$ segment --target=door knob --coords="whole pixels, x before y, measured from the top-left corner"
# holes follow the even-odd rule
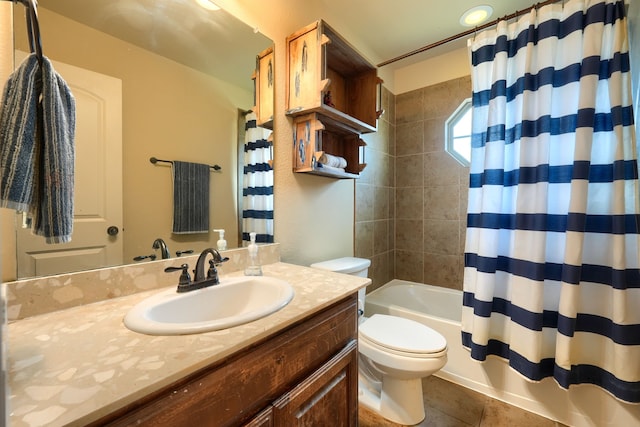
[[[119,232],[119,230],[117,226],[109,226],[107,229],[107,234],[111,236],[116,236]]]

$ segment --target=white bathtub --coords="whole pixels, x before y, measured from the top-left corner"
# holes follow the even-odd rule
[[[396,279],[367,294],[365,301],[365,315],[369,316],[376,313],[394,315],[415,320],[439,332],[446,338],[448,347],[448,361],[444,368],[435,375],[519,407],[571,426],[640,426],[640,405],[631,405],[620,402],[599,388],[590,385],[574,386],[568,391],[560,388],[553,379],[546,379],[538,383],[533,383],[527,380],[508,367],[507,363],[496,357],[490,357],[486,362],[480,363],[471,359],[467,350],[462,347],[460,325],[462,302],[462,292],[455,290]]]

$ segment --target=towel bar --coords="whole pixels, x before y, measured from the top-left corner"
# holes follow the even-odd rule
[[[158,162],[168,163],[173,164],[173,161],[167,160],[158,159],[154,157],[152,157],[149,159],[152,164],[156,164]],[[219,165],[215,164],[216,165],[210,165],[209,167],[217,171],[222,169],[221,168]]]

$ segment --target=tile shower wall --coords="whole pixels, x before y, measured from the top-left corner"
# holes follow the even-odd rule
[[[355,191],[355,256],[369,259],[373,262],[368,274],[373,283],[368,289],[370,291],[380,286],[393,278],[394,270],[393,266],[394,258],[393,252],[395,230],[394,226],[395,196],[394,184],[395,170],[395,161],[394,157],[395,147],[395,96],[383,87],[381,103],[384,113],[378,121],[378,132],[371,134],[363,135],[362,139],[366,142],[364,161],[368,164],[356,182]]]
[[[395,278],[458,289],[462,288],[463,257],[468,179],[469,171],[444,151],[444,123],[448,117],[471,92],[470,77],[464,77],[395,96],[383,88],[382,103],[385,112],[378,124],[378,133],[364,136],[366,142],[365,161],[369,164],[356,184],[355,255],[372,260],[372,266],[369,276],[373,282],[370,291]]]
[[[466,221],[466,210],[469,169],[460,164],[444,150],[444,125],[446,120],[471,93],[471,77],[463,77],[402,94],[396,97],[396,122],[395,245],[394,249],[395,265],[395,278],[458,289],[462,289],[463,256]]]

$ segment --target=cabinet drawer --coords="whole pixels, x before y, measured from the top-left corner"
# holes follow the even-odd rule
[[[357,298],[355,294],[324,311],[293,326],[281,333],[185,379],[139,402],[121,413],[100,421],[96,425],[124,426],[128,425],[177,426],[223,426],[238,425],[247,421],[292,387],[318,368],[357,337]]]

